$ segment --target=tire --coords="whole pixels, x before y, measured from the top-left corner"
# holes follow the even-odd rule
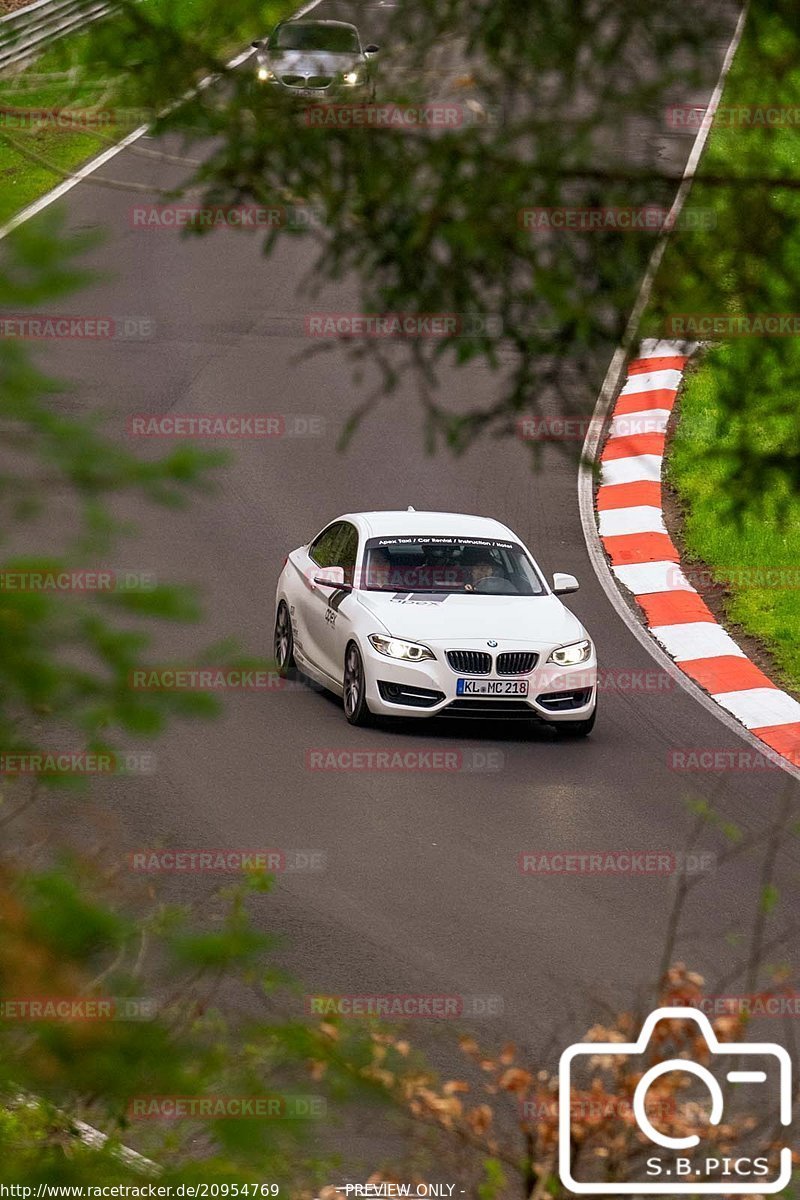
[[[274,637],[274,656],[278,671],[282,678],[288,678],[294,671],[296,666],[294,656],[292,625],[289,612],[285,601],[280,601],[277,610]]]
[[[587,737],[592,731],[596,721],[597,705],[589,718],[579,721],[559,723],[553,726],[558,736],[564,738],[572,738],[574,739]]]
[[[369,726],[372,722],[372,715],[368,707],[366,697],[366,686],[363,662],[359,649],[354,642],[349,642],[345,652],[343,683],[343,706],[346,719],[353,726]]]

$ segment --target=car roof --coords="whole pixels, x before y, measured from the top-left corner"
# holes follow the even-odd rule
[[[402,535],[441,535],[498,538],[519,541],[516,535],[507,527],[494,519],[470,514],[430,511],[386,510],[376,510],[365,512],[345,514],[339,519],[354,521],[368,537]]]

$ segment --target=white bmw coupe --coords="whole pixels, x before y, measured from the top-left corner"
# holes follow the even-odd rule
[[[283,676],[297,670],[343,698],[345,716],[352,725],[365,725],[375,716],[429,718],[433,716],[529,718],[552,726],[560,734],[584,737],[595,725],[597,664],[594,646],[585,629],[558,597],[578,589],[575,577],[557,572],[550,587],[527,549],[507,527],[487,517],[410,510],[349,513],[326,525],[310,543],[289,553],[277,584],[274,647],[277,666]]]

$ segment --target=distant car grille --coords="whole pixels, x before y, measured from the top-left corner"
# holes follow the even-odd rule
[[[304,87],[316,89],[327,88],[332,82],[333,77],[329,76],[306,77],[298,75],[285,75],[281,77],[282,84],[292,87]]]
[[[466,650],[452,650],[446,652],[446,658],[451,668],[455,671],[467,674],[489,674],[491,670],[492,660],[489,653]]]
[[[496,670],[498,674],[507,675],[526,674],[533,670],[538,660],[538,654],[531,652],[506,652],[497,656]]]

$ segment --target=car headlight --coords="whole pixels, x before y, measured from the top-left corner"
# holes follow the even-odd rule
[[[408,661],[418,662],[428,659],[435,659],[435,655],[427,646],[379,634],[369,635],[369,640],[372,645],[379,653],[391,658]]]
[[[260,81],[265,82],[274,79],[274,73],[268,68],[263,66],[258,68],[257,73],[257,77]]]
[[[586,661],[592,656],[592,644],[589,639],[555,649],[549,656],[548,662],[564,666],[570,666],[577,665]]]
[[[344,83],[348,85],[353,86],[363,82],[363,75],[361,71],[357,70],[352,70],[344,73],[343,78]]]

